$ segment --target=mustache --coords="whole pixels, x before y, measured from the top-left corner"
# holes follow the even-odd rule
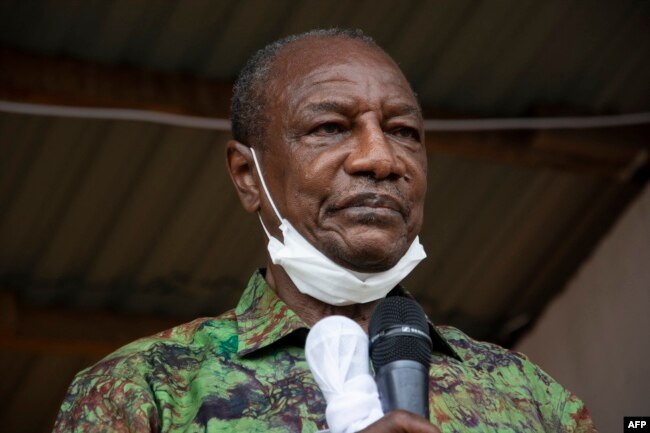
[[[411,212],[411,206],[407,198],[398,188],[393,185],[383,185],[379,187],[376,185],[359,185],[350,190],[337,194],[331,198],[332,205],[327,208],[328,212],[335,212],[342,209],[353,207],[387,208],[399,212],[403,217],[407,217]]]

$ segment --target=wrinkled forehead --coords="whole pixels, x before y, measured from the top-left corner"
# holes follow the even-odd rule
[[[405,98],[410,99],[417,105],[416,97],[405,77],[395,62],[381,49],[362,40],[338,36],[336,37],[312,37],[294,42],[282,48],[272,65],[266,89],[267,96],[272,104],[279,102],[283,93],[299,89],[305,85],[307,77],[313,77],[315,72],[341,65],[354,66],[361,74],[364,67],[371,68],[375,71],[384,70],[389,77],[390,82],[398,88]]]

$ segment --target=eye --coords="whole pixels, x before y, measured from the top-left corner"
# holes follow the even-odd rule
[[[328,122],[319,125],[310,132],[311,134],[324,135],[332,135],[340,133],[344,131],[344,127],[338,123],[332,122]]]
[[[401,127],[391,131],[391,134],[403,139],[413,140],[420,142],[420,136],[419,132],[415,129],[410,127]]]

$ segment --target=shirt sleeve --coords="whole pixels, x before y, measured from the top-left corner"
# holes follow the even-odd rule
[[[106,376],[86,375],[82,373],[73,381],[63,402],[54,427],[54,433],[88,433],[93,432],[120,433],[125,432],[134,433],[159,432],[157,412],[154,399],[146,384],[144,386],[125,379]]]
[[[562,411],[560,421],[562,428],[561,432],[574,433],[598,433],[593,423],[590,413],[582,401],[578,397],[571,393],[567,393],[568,395],[564,403],[564,407]]]
[[[523,361],[524,371],[530,381],[540,412],[543,417],[547,430],[560,433],[597,433],[590,414],[584,403],[575,395],[562,386],[538,366],[532,362],[524,354],[513,352]]]

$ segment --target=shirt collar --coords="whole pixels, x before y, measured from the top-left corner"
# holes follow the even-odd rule
[[[307,324],[276,295],[265,280],[261,270],[257,270],[252,276],[235,310],[238,332],[238,356],[244,356],[270,345],[300,330],[306,332],[309,328]],[[433,351],[451,356],[460,361],[463,360],[429,320],[428,321],[433,345]],[[398,285],[388,296],[404,296],[414,298],[411,294]]]
[[[268,285],[263,276],[261,270],[257,270],[251,278],[235,310],[238,330],[238,355],[243,356],[268,346],[300,329],[309,329],[302,319],[282,301]]]

